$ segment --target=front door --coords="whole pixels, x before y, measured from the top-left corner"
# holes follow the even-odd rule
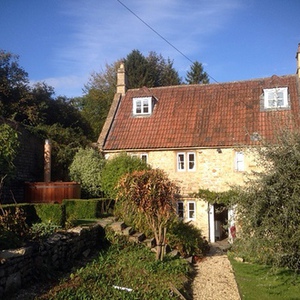
[[[209,216],[209,241],[212,243],[216,242],[215,241],[215,221],[214,210],[214,206],[213,204],[209,204],[209,208],[208,212]]]

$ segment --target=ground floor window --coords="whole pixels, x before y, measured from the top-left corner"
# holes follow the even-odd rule
[[[184,217],[184,203],[182,201],[178,201],[177,204],[177,213],[179,218],[183,219]]]
[[[188,218],[189,220],[193,220],[197,217],[195,217],[196,210],[195,208],[196,204],[195,206],[195,201],[189,201],[187,202],[188,208]]]

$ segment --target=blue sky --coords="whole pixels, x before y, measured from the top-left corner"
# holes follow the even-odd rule
[[[191,62],[178,52],[150,29],[131,13],[117,0],[0,0],[0,48],[20,56],[19,63],[28,73],[31,82],[44,81],[55,88],[56,95],[64,95],[68,97],[81,96],[83,88],[93,71],[100,72],[104,70],[106,65],[126,56],[134,49],[139,49],[146,57],[151,50],[174,61],[174,66],[183,79],[190,67]],[[211,77],[210,81],[225,82],[296,73],[296,63],[295,56],[300,38],[300,0],[119,0],[129,8],[192,61],[198,60],[203,64],[205,69]]]

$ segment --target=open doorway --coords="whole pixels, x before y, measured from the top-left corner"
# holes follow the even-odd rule
[[[215,204],[214,206],[215,226],[215,240],[222,240],[228,238],[228,229],[227,231],[228,225],[228,211],[227,207],[222,204]]]
[[[210,242],[214,242],[226,239],[228,238],[228,208],[223,204],[215,204],[211,205],[210,203],[209,210],[209,224],[210,238]]]

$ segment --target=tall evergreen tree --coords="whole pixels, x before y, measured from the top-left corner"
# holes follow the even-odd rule
[[[141,52],[137,50],[133,50],[130,54],[128,54],[125,60],[125,66],[127,78],[127,86],[129,89],[133,88],[137,88],[145,86],[151,86],[153,83],[151,79],[149,79],[148,70],[148,62]]]
[[[196,61],[191,65],[190,69],[191,70],[187,72],[187,75],[185,79],[188,84],[208,84],[209,82],[209,78],[207,73],[205,72],[201,63],[197,61]]]
[[[161,86],[168,86],[177,85],[181,84],[181,80],[178,73],[174,68],[173,65],[173,61],[171,61],[168,57],[167,61],[164,61],[162,70],[161,75]]]

